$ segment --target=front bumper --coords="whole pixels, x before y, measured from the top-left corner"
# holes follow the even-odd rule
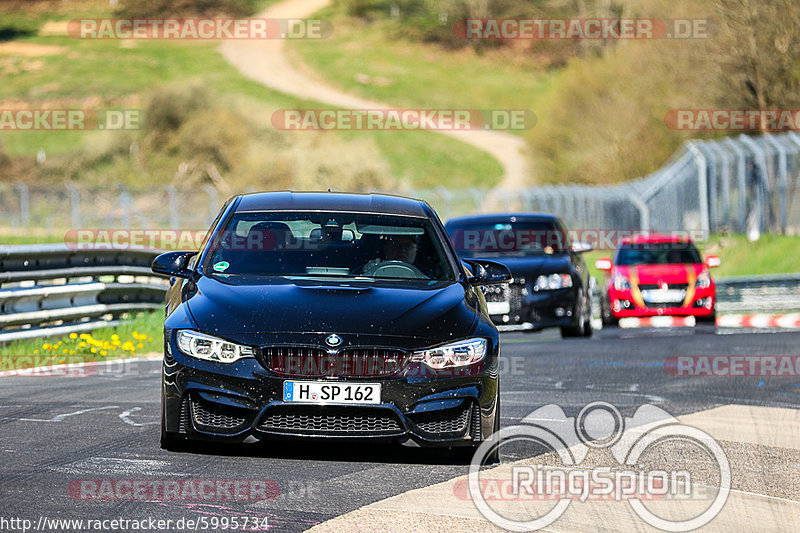
[[[163,374],[164,428],[169,433],[185,435],[191,439],[240,441],[304,438],[320,438],[392,440],[426,446],[476,445],[492,433],[497,415],[497,345],[492,346],[493,354],[482,362],[443,375],[413,362],[396,375],[388,377],[341,378],[281,377],[270,372],[255,358],[246,359],[227,365],[193,359],[182,354],[171,344],[164,359]],[[283,384],[286,380],[360,383],[381,383],[381,403],[373,405],[341,405],[301,404],[283,401]]]
[[[578,325],[580,310],[578,304],[580,293],[580,288],[576,286],[560,289],[544,291],[533,291],[524,284],[513,283],[495,295],[490,295],[491,298],[508,303],[508,312],[490,314],[492,321],[498,326],[526,325],[528,330],[538,330],[553,327],[565,327]]]
[[[705,289],[690,288],[691,292],[683,302],[654,304],[645,302],[640,294],[633,290],[618,291],[613,288],[609,290],[609,298],[608,303],[611,316],[616,319],[628,317],[677,316],[711,317],[714,313],[716,300],[715,291],[713,286]]]

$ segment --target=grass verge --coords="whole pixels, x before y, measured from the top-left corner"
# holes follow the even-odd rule
[[[163,318],[163,311],[154,311],[140,314],[125,320],[116,327],[106,327],[95,330],[88,334],[70,334],[60,338],[19,341],[0,346],[0,371],[11,370],[58,364],[109,360],[134,357],[143,354],[162,351],[163,342],[162,336]]]
[[[348,92],[394,105],[414,108],[477,109],[529,109],[536,112],[537,102],[552,88],[552,75],[542,71],[533,58],[525,54],[509,51],[502,61],[497,53],[479,55],[470,48],[457,51],[447,50],[438,45],[420,43],[391,37],[391,22],[379,21],[369,23],[357,18],[347,16],[345,4],[339,3],[326,8],[313,16],[331,20],[335,31],[326,40],[296,40],[288,43],[297,60],[301,60],[334,85]]]

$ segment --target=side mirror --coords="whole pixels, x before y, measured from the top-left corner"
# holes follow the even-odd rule
[[[512,277],[511,272],[505,265],[493,261],[483,260],[472,260],[464,260],[472,269],[473,275],[466,280],[469,284],[475,286],[505,283],[511,282]]]
[[[612,263],[611,259],[607,258],[600,258],[595,261],[595,267],[599,270],[606,272],[610,272],[612,268]]]
[[[706,257],[705,263],[707,268],[714,268],[720,266],[721,262],[720,258],[718,256],[710,255]]]
[[[174,251],[162,254],[156,257],[151,264],[151,268],[153,272],[160,274],[185,278],[190,278],[193,273],[188,267],[189,260],[198,252]]]
[[[591,244],[583,242],[574,242],[571,247],[572,251],[578,253],[584,253],[593,250],[593,246]]]

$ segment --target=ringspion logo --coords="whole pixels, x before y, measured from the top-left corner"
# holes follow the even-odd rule
[[[552,525],[573,504],[578,505],[588,500],[626,501],[636,515],[649,525],[665,531],[690,531],[706,525],[718,515],[727,501],[731,484],[730,466],[725,452],[713,438],[699,429],[684,424],[654,405],[641,405],[631,417],[625,417],[613,406],[605,402],[593,402],[583,407],[576,417],[567,417],[558,405],[545,405],[523,419],[521,424],[501,429],[480,445],[472,460],[467,481],[468,493],[479,512],[496,526],[512,531],[533,531]],[[524,443],[547,448],[561,465],[512,464],[510,477],[501,469],[481,468],[501,446],[514,446],[515,454]],[[670,446],[675,451],[680,465],[697,464],[697,472],[668,468],[663,458],[658,461],[656,469],[644,469],[637,466],[655,457],[669,457]],[[616,464],[590,468],[581,466],[591,449],[608,450]],[[698,483],[693,479],[699,474],[708,473],[710,468],[718,475],[716,491],[706,483]],[[463,483],[454,487],[456,497],[463,493]]]

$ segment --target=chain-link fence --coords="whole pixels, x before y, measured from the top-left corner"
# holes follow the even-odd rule
[[[704,234],[710,231],[800,233],[800,136],[791,132],[782,135],[742,136],[715,141],[690,141],[662,168],[647,177],[616,186],[588,186],[570,185],[535,187],[517,191],[437,188],[416,190],[386,191],[425,199],[433,205],[444,219],[488,210],[549,212],[557,214],[572,228],[667,231],[686,230]],[[225,199],[213,186],[185,188],[171,186],[134,190],[125,187],[87,188],[74,185],[62,187],[31,187],[20,184],[0,184],[0,228],[22,231],[34,229],[52,232],[80,228],[206,229]]]

